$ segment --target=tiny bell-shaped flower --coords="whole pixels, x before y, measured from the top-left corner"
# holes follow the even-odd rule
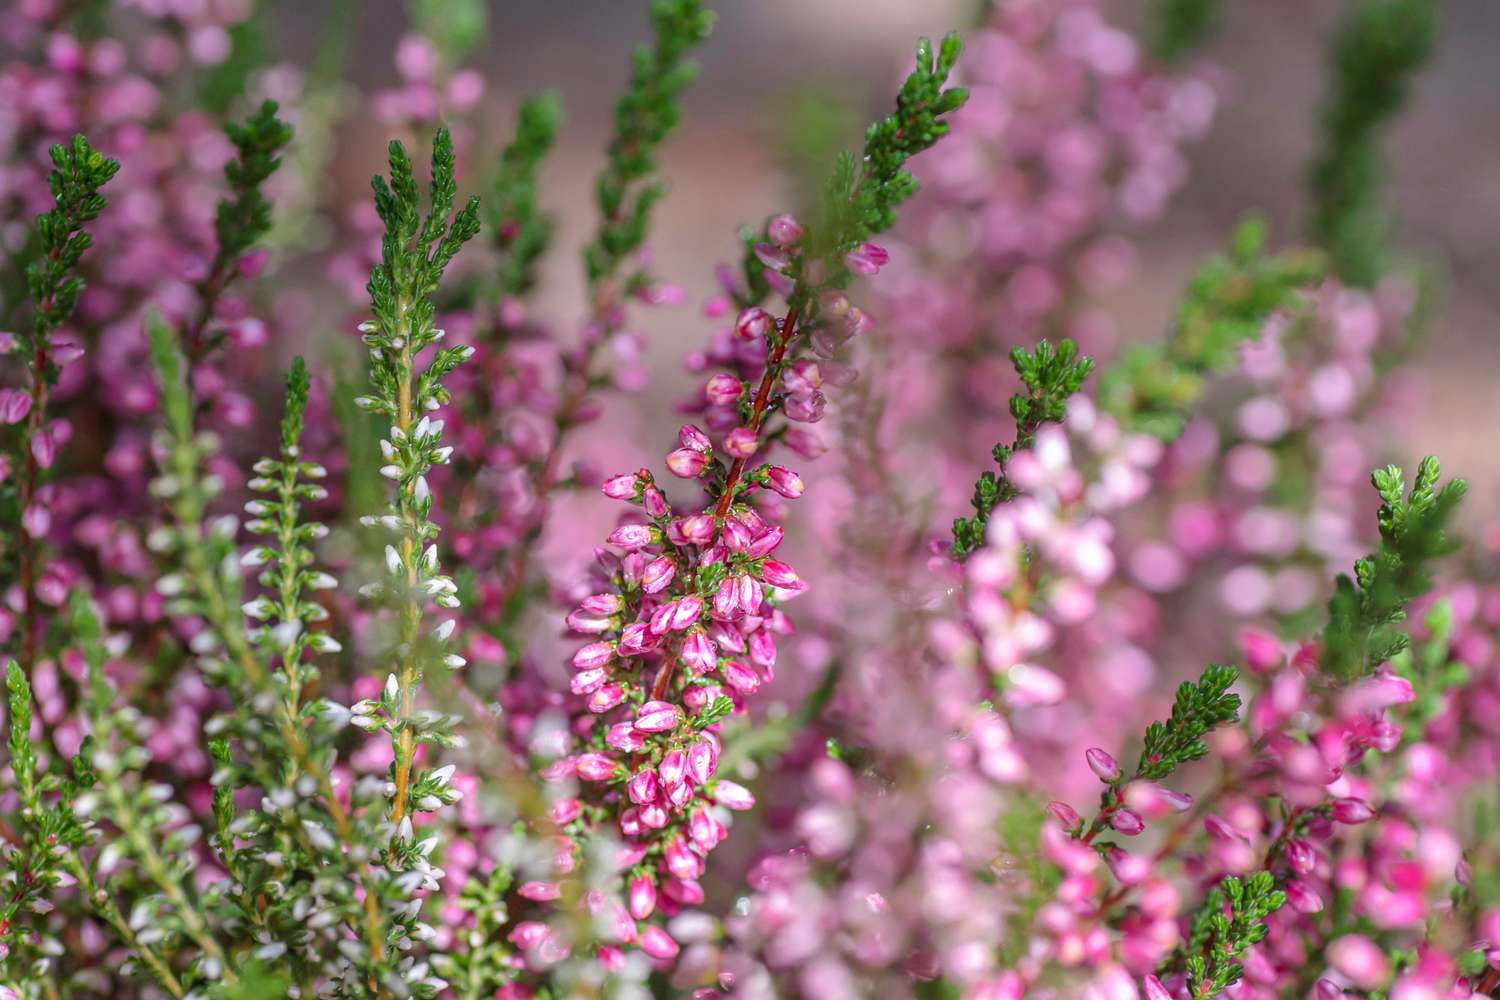
[[[1104,783],[1111,784],[1119,780],[1122,772],[1115,758],[1104,750],[1096,747],[1086,750],[1086,759],[1089,767],[1098,778]]]

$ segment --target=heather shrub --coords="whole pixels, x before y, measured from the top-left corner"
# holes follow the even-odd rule
[[[394,59],[399,84],[362,95],[343,82],[350,52],[330,44],[299,67],[260,4],[24,2],[0,15],[0,213],[0,630],[7,696],[0,815],[0,997],[38,998],[1084,997],[1117,1000],[1472,998],[1500,991],[1500,892],[1494,787],[1500,756],[1493,544],[1460,513],[1467,486],[1428,457],[1403,471],[1390,432],[1411,417],[1401,379],[1431,313],[1429,270],[1401,248],[1384,179],[1389,127],[1437,40],[1433,0],[1356,0],[1333,37],[1303,244],[1278,238],[1251,208],[1150,331],[1123,328],[1110,295],[1150,265],[1133,243],[1168,212],[1233,85],[1203,52],[1224,15],[1211,0],[1159,0],[1133,28],[1101,0],[995,0],[937,43],[923,39],[854,149],[826,157],[802,196],[731,233],[673,385],[645,360],[685,293],[650,250],[688,237],[657,222],[670,178],[662,165],[716,17],[703,0],[652,0],[593,182],[583,245],[568,247],[546,194],[567,117],[557,90],[522,100],[496,148],[485,143],[484,4],[414,2]],[[352,212],[327,177],[340,130],[353,122],[391,133],[384,165]],[[547,261],[578,252],[582,297],[564,310],[543,294]],[[634,430],[665,396],[682,422],[641,442]],[[348,27],[329,3],[328,41]]]

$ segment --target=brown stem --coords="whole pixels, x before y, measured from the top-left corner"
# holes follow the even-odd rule
[[[780,373],[780,367],[795,333],[795,329],[799,314],[797,306],[792,306],[781,325],[781,338],[773,350],[755,397],[750,418],[746,426],[758,435],[770,395]],[[736,459],[732,465],[715,511],[715,519],[721,521],[727,515],[746,463],[745,459]]]

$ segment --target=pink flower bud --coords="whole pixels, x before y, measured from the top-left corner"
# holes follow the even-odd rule
[[[703,739],[691,745],[688,749],[686,757],[686,770],[689,777],[698,785],[706,785],[712,778],[716,770],[718,753],[715,745],[711,740]]]
[[[622,474],[606,479],[601,488],[604,495],[612,499],[623,500],[634,500],[640,481],[636,474]]]
[[[638,920],[646,920],[656,908],[657,892],[655,883],[649,876],[640,875],[630,881],[628,895],[628,903],[631,916]]]
[[[667,752],[658,766],[658,773],[662,782],[667,785],[675,785],[682,782],[686,771],[686,756],[681,749],[672,749]]]
[[[705,809],[700,808],[694,811],[689,818],[689,834],[696,846],[705,853],[712,850],[727,835],[727,830]]]
[[[661,701],[649,701],[642,706],[635,722],[635,728],[643,732],[664,732],[674,730],[681,720],[682,712],[677,706]]]
[[[731,406],[743,395],[744,389],[743,383],[733,375],[726,373],[719,373],[711,377],[704,386],[705,399],[713,406],[726,407]]]
[[[1300,874],[1306,874],[1312,871],[1316,865],[1317,859],[1316,850],[1310,842],[1303,838],[1291,838],[1284,847],[1284,855],[1291,869]]]
[[[606,733],[605,741],[611,748],[630,753],[637,752],[645,747],[645,737],[635,730],[633,723],[628,721],[613,724]]]
[[[753,693],[759,687],[760,679],[752,670],[737,661],[727,660],[720,663],[720,672],[726,683],[736,691],[745,694]]]
[[[667,587],[675,576],[676,568],[675,562],[669,556],[661,556],[649,563],[642,572],[641,581],[642,590],[649,595],[658,593]]]
[[[551,930],[546,924],[536,921],[523,921],[515,926],[507,937],[509,941],[524,950],[530,950],[535,948],[550,936]]]
[[[624,700],[625,690],[622,685],[615,683],[605,685],[597,690],[589,697],[588,704],[589,710],[597,714],[606,712],[617,706]]]
[[[22,527],[26,534],[33,538],[43,538],[50,532],[52,517],[50,510],[44,503],[33,503],[23,511],[21,521]]]
[[[778,547],[784,536],[784,530],[779,527],[773,527],[756,536],[747,549],[746,554],[753,559],[759,559],[769,554]]]
[[[777,560],[768,559],[762,564],[761,579],[768,585],[782,589],[798,591],[805,590],[807,586],[790,566]]]
[[[1172,996],[1155,975],[1147,974],[1143,981],[1145,1000],[1173,1000]]]
[[[823,420],[828,399],[819,390],[803,395],[790,396],[784,401],[783,412],[788,419],[801,423],[815,423]]]
[[[666,457],[666,464],[669,471],[678,478],[693,479],[701,475],[707,465],[708,458],[704,453],[685,448],[681,448],[670,452]]]
[[[695,879],[702,875],[703,869],[702,860],[691,851],[682,837],[674,836],[666,843],[663,854],[664,861],[671,874],[680,879]]]
[[[723,446],[726,453],[736,459],[747,459],[754,455],[759,446],[758,440],[755,432],[748,427],[741,426],[729,431],[725,437]]]
[[[611,758],[601,753],[585,753],[578,757],[576,763],[576,772],[582,780],[599,782],[611,780],[619,769],[618,764]]]
[[[1072,807],[1066,803],[1059,801],[1051,801],[1047,808],[1048,813],[1062,825],[1065,830],[1073,830],[1079,828],[1083,821],[1079,813]]]
[[[711,515],[703,514],[685,518],[678,524],[683,537],[686,541],[702,545],[712,541],[715,531],[715,520]]]
[[[602,668],[596,668],[581,671],[577,673],[570,679],[569,686],[572,693],[576,695],[586,695],[597,691],[608,679],[608,672]]]
[[[701,675],[712,671],[717,663],[717,653],[713,644],[703,632],[695,629],[685,637],[679,653],[682,660],[694,674]]]
[[[684,448],[699,452],[706,453],[712,450],[712,441],[701,429],[691,424],[686,424],[679,429],[679,443]]]
[[[726,780],[721,780],[717,783],[714,795],[717,802],[727,808],[736,811],[744,811],[753,808],[755,803],[755,798],[753,794],[742,786],[734,782]]]
[[[767,226],[767,234],[771,241],[781,247],[788,247],[799,242],[804,234],[803,228],[792,215],[783,214],[771,219]]]
[[[13,425],[25,418],[30,411],[32,403],[30,394],[17,389],[0,390],[0,423]]]
[[[639,943],[642,951],[651,957],[665,962],[676,957],[680,950],[676,941],[663,929],[654,925],[650,925],[640,930]]]
[[[658,774],[652,768],[645,768],[631,775],[626,784],[627,792],[632,802],[642,806],[654,802],[657,798],[659,790]]]
[[[1135,836],[1143,832],[1145,825],[1141,816],[1128,808],[1117,810],[1110,818],[1110,825],[1117,831],[1127,836]]]
[[[1285,887],[1288,902],[1297,912],[1305,914],[1314,914],[1322,911],[1324,907],[1324,901],[1314,885],[1303,879],[1291,879]]]
[[[1374,817],[1374,811],[1368,803],[1356,798],[1348,797],[1338,799],[1334,802],[1331,812],[1332,818],[1337,822],[1350,825],[1360,824],[1368,821]]]
[[[712,610],[714,617],[723,620],[731,620],[739,616],[738,592],[731,577],[722,580],[716,591],[712,600]]]
[[[586,644],[575,652],[572,663],[575,669],[582,670],[596,669],[604,666],[613,658],[613,645],[605,640]]]
[[[1338,937],[1328,945],[1326,951],[1329,964],[1349,979],[1354,986],[1366,990],[1376,989],[1382,986],[1389,975],[1389,964],[1382,949],[1367,937],[1355,934]]]
[[[752,306],[742,311],[736,321],[735,332],[738,337],[743,340],[753,340],[764,336],[771,327],[772,319],[769,313],[761,307]]]
[[[787,251],[783,249],[768,243],[759,243],[754,246],[754,251],[759,261],[768,269],[778,272],[784,271],[790,264],[791,258]]]
[[[1086,759],[1089,767],[1102,782],[1113,783],[1121,778],[1121,770],[1116,760],[1108,753],[1100,748],[1091,748],[1086,751]]]
[[[845,256],[845,263],[853,273],[864,277],[872,276],[889,262],[889,254],[884,249],[874,244],[865,242]]]
[[[769,466],[766,471],[766,483],[775,492],[788,499],[799,499],[805,491],[805,484],[800,476],[789,470],[779,466]]]
[[[558,899],[561,894],[559,885],[553,882],[531,881],[523,884],[517,891],[520,896],[536,901],[549,901]]]
[[[627,550],[635,550],[651,544],[653,540],[653,530],[649,525],[639,524],[627,524],[619,527],[607,537],[606,542]]]

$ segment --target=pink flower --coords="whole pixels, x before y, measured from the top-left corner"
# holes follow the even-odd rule
[[[719,804],[736,811],[743,811],[753,808],[755,803],[755,797],[744,787],[734,782],[726,780],[719,780],[715,788],[714,795],[715,799]]]
[[[742,311],[736,321],[735,332],[740,339],[751,340],[764,337],[771,327],[773,321],[769,313],[756,305]]]
[[[805,491],[804,481],[796,473],[779,466],[769,466],[766,471],[766,482],[771,489],[787,499],[799,499]]]
[[[638,920],[646,920],[656,908],[657,890],[654,880],[646,875],[640,875],[630,881],[628,896],[628,903],[631,916]]]
[[[774,217],[767,225],[767,234],[774,243],[783,248],[793,245],[799,242],[804,234],[803,228],[793,216],[784,214]]]
[[[639,940],[640,947],[648,956],[663,961],[674,959],[680,950],[676,941],[664,930],[654,925],[641,928]]]
[[[725,407],[733,405],[744,393],[744,387],[740,380],[732,375],[725,373],[720,373],[711,377],[707,382],[704,389],[705,397],[711,405]]]
[[[889,254],[882,248],[874,244],[866,242],[848,253],[845,258],[845,263],[853,273],[866,277],[873,276],[889,262]]]
[[[1100,780],[1106,783],[1113,783],[1121,777],[1121,770],[1115,759],[1105,751],[1099,748],[1091,748],[1085,752],[1087,761],[1089,767]]]
[[[9,424],[15,424],[24,419],[31,409],[32,401],[30,393],[15,389],[0,390],[0,423]]]
[[[665,732],[675,729],[681,720],[682,712],[677,706],[661,701],[651,701],[644,704],[639,711],[635,724],[637,730],[648,733]]]
[[[756,433],[748,427],[736,427],[725,436],[723,446],[726,453],[737,459],[747,459],[754,455],[759,446]]]
[[[702,452],[684,448],[673,451],[667,455],[666,462],[669,471],[680,478],[689,479],[695,478],[702,474],[708,462],[708,456]]]

